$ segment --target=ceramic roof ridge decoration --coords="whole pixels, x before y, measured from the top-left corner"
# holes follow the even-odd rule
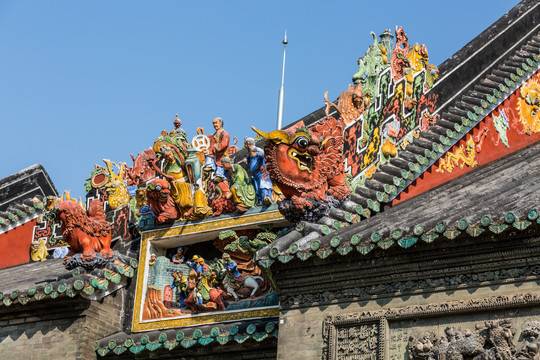
[[[285,197],[279,204],[279,209],[286,219],[292,222],[307,218],[316,221],[326,213],[331,207],[335,207],[351,193],[345,182],[345,175],[343,169],[343,121],[328,117],[309,128],[303,127],[290,128],[286,130],[275,130],[267,134],[254,128],[257,133],[266,139],[265,153],[268,171],[276,186],[278,186]]]
[[[35,301],[40,301],[48,299],[60,299],[65,296],[72,298],[78,295],[93,300],[99,300],[122,287],[126,286],[128,280],[134,276],[135,270],[138,266],[137,260],[115,252],[115,261],[106,263],[103,268],[90,269],[86,269],[82,267],[75,267],[71,272],[53,275],[54,279],[50,280],[44,284],[38,284],[31,281],[29,287],[21,286],[18,284],[10,284],[7,289],[5,285],[1,288],[0,297],[0,306],[10,306],[14,304],[26,305]],[[28,264],[23,266],[39,267],[39,264]],[[48,263],[59,262],[59,258],[58,260],[49,260]],[[18,270],[15,266],[12,270]]]
[[[100,356],[104,356],[112,352],[116,355],[120,355],[128,351],[135,354],[145,351],[153,352],[161,348],[162,349],[172,350],[180,347],[186,349],[195,346],[223,346],[231,342],[242,343],[249,339],[259,342],[278,337],[278,318],[265,318],[267,319],[247,320],[214,326],[207,325],[194,328],[190,328],[159,330],[138,334],[128,334],[122,333],[109,336],[96,342],[95,349]]]
[[[32,198],[27,198],[11,206],[5,211],[0,212],[0,233],[2,233],[38,217],[43,213],[44,205],[42,201],[36,197]]]
[[[538,159],[534,157],[540,147],[540,142],[497,160],[461,177],[459,181],[449,182],[440,187],[425,192],[417,198],[412,199],[371,218],[338,230],[323,232],[316,232],[306,226],[299,227],[257,252],[257,259],[260,265],[269,266],[277,260],[284,263],[296,259],[305,260],[315,255],[323,259],[334,253],[345,255],[355,249],[362,254],[366,254],[377,248],[384,250],[398,246],[406,249],[421,243],[430,243],[437,239],[445,238],[449,240],[474,238],[488,234],[511,233],[527,229],[528,233],[538,230],[538,224],[540,200],[535,190],[538,186],[525,165],[530,165],[538,174]],[[480,203],[463,198],[463,193],[471,185],[490,187],[494,195]],[[429,204],[443,196],[446,201],[437,205],[436,212],[431,206],[423,206],[421,211],[416,211],[413,219],[408,215],[418,203]],[[509,188],[503,180],[517,175],[523,181]],[[527,191],[529,196],[520,198],[516,202],[516,193]],[[455,207],[454,198],[460,199],[460,207]],[[497,177],[483,176],[495,172],[499,173]],[[525,180],[524,175],[531,176]]]
[[[401,149],[396,157],[383,164],[365,179],[362,185],[357,186],[348,200],[343,202],[340,209],[351,216],[360,215],[358,220],[368,218],[381,211],[383,207],[401,195],[421,176],[431,176],[425,171],[433,166],[445,154],[450,154],[449,150],[462,139],[471,143],[472,136],[465,137],[492,112],[499,108],[503,125],[498,125],[498,130],[494,129],[503,140],[500,146],[505,146],[506,126],[502,117],[508,110],[500,109],[501,104],[513,94],[524,97],[519,89],[521,85],[534,81],[538,68],[540,36],[532,36],[528,42],[518,48],[506,58],[498,63],[498,67],[490,72],[497,73],[503,69],[513,69],[513,73],[507,72],[508,79],[498,78],[499,82],[493,82],[492,86],[477,85],[455,103],[464,110],[457,107],[450,107],[450,112],[443,112],[441,118],[427,128],[418,132],[411,142],[405,140],[401,145]],[[302,230],[288,234],[284,243],[293,243],[303,237],[316,239],[338,230],[344,226],[349,226],[352,222],[336,222],[334,215],[320,219],[317,223],[298,224]],[[464,172],[476,165],[475,160],[479,155],[474,152],[480,152],[483,137],[475,135],[475,150],[467,152],[471,158],[469,166],[461,160],[456,159],[458,168],[465,168]],[[527,143],[536,141],[537,135],[532,133]],[[282,245],[275,245],[274,254],[280,253]],[[467,102],[478,102],[478,105],[470,106]],[[516,56],[520,58],[523,62],[516,62]],[[481,78],[477,83],[486,84]],[[514,151],[523,146],[518,144]],[[513,86],[508,88],[508,84]]]
[[[409,49],[406,35],[401,27],[396,27],[397,42],[395,46],[388,31],[381,35],[381,44],[373,33],[374,41],[363,58],[358,59],[359,68],[353,79],[355,83],[340,95],[335,103],[329,102],[325,93],[326,117],[307,128],[300,122],[285,130],[276,130],[268,133],[254,128],[257,133],[266,139],[265,153],[268,163],[268,170],[276,186],[280,188],[285,198],[280,204],[280,211],[289,221],[296,222],[302,220],[315,222],[328,215],[331,209],[340,207],[350,194],[350,190],[362,184],[378,167],[398,155],[397,145],[406,140],[410,142],[414,134],[433,123],[438,118],[430,114],[435,110],[436,95],[426,93],[436,80],[438,71],[436,67],[428,63],[428,56],[426,48],[417,44]],[[337,111],[336,117],[330,116],[331,107]],[[387,57],[391,52],[391,62]]]

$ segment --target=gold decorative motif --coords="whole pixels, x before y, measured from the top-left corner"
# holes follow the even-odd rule
[[[103,159],[107,166],[108,171],[110,176],[110,180],[106,187],[108,195],[109,206],[114,210],[128,204],[130,199],[129,192],[126,185],[124,181],[124,171],[127,163],[123,163],[117,164],[107,159]],[[115,174],[112,169],[112,163],[119,169],[118,174]]]
[[[436,170],[436,172],[442,172],[446,171],[451,172],[458,165],[462,170],[466,164],[468,167],[474,167],[478,165],[475,159],[475,144],[471,136],[467,141],[465,145],[460,146],[452,153],[450,152],[446,153],[445,157],[440,160],[439,166]]]
[[[520,116],[520,120],[524,128],[524,132],[528,134],[540,132],[540,114],[539,110],[540,102],[540,85],[536,79],[531,79],[523,85],[520,91],[520,96],[518,102],[518,109]]]
[[[171,328],[205,324],[219,322],[240,320],[244,319],[276,316],[280,315],[278,306],[267,309],[246,311],[234,312],[227,312],[213,315],[201,316],[189,316],[184,318],[156,321],[152,321],[144,323],[140,323],[134,318],[132,329],[132,331],[140,331]]]
[[[36,262],[39,261],[45,261],[47,256],[47,254],[46,239],[41,239],[36,242],[32,242],[31,247],[31,257],[32,261]]]
[[[185,234],[212,230],[218,228],[226,228],[239,226],[247,224],[280,220],[284,220],[284,217],[277,211],[268,212],[252,215],[247,215],[219,220],[213,220],[200,223],[182,225],[169,228],[150,231],[142,233],[145,239],[151,239],[167,237]]]

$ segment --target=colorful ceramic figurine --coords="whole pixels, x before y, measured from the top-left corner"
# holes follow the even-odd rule
[[[64,259],[64,264],[68,261],[70,257],[78,253],[82,253],[81,257],[82,261],[88,261],[93,260],[96,256],[96,250],[105,259],[112,258],[114,254],[110,247],[111,243],[111,225],[103,218],[101,213],[95,214],[87,214],[80,205],[72,201],[59,201],[51,209],[56,221],[60,220],[62,223],[62,230],[63,240],[70,245],[71,250]]]
[[[176,138],[177,140],[177,144],[182,145],[183,149],[186,150],[188,146],[187,138],[187,134],[185,130],[180,126],[182,126],[182,122],[180,118],[179,119],[178,114],[176,114],[176,117],[173,122],[175,129],[170,132],[170,136]]]
[[[152,253],[151,256],[149,263],[149,266],[151,266],[155,265],[156,259],[157,259],[156,254]]]
[[[223,290],[214,288],[211,286],[214,275],[209,266],[205,262],[203,258],[196,255],[190,261],[186,262],[192,269],[189,276],[188,287],[188,296],[184,301],[187,307],[194,313],[198,313],[199,309],[204,310],[208,310],[205,305],[209,302],[213,302],[218,310],[225,310],[225,306],[222,298],[224,294]]]
[[[252,127],[258,134],[266,139],[265,154],[267,162],[267,167],[273,181],[281,190],[289,202],[280,202],[280,212],[290,220],[296,221],[305,216],[308,210],[321,207],[319,212],[307,215],[311,218],[317,218],[324,215],[324,207],[331,206],[336,201],[344,200],[350,194],[350,190],[345,182],[343,151],[343,122],[331,117],[323,119],[316,125],[309,129],[302,126],[285,130],[275,130],[267,134]]]
[[[221,160],[229,155],[228,152],[230,137],[228,133],[223,129],[223,122],[222,118],[218,117],[213,120],[213,125],[215,132],[210,139],[210,147],[209,151],[210,155],[214,158],[216,169],[215,176],[224,178],[224,171],[222,165]]]
[[[209,271],[209,267],[205,263],[204,258],[201,257],[195,254],[190,262],[189,259],[186,263],[188,266],[195,270],[198,276],[202,276],[200,275],[205,271]]]
[[[245,137],[244,141],[244,145],[248,153],[244,160],[249,166],[254,182],[256,192],[258,197],[258,201],[266,206],[268,206],[274,201],[272,193],[272,188],[273,186],[266,168],[266,161],[264,157],[264,151],[260,148],[255,146],[255,142],[253,138]]]
[[[239,296],[236,292],[239,288],[243,287],[251,289],[250,297],[256,296],[255,295],[260,286],[258,281],[264,282],[263,278],[259,276],[245,276],[240,273],[237,268],[237,264],[231,259],[230,254],[224,253],[222,257],[224,263],[224,267],[223,271],[225,275],[224,279],[223,284],[228,293],[230,293],[234,298],[237,302],[239,300]]]
[[[218,216],[223,213],[230,213],[236,211],[236,205],[234,201],[232,193],[227,180],[217,178],[214,188],[214,195],[211,201],[211,205],[213,212],[213,216]]]
[[[144,184],[156,176],[156,170],[152,167],[152,163],[155,159],[155,151],[151,148],[149,148],[141,152],[135,157],[131,154],[130,154],[133,161],[133,167],[126,167],[127,183],[128,186]]]
[[[232,164],[230,159],[227,157],[223,157],[221,161],[225,170],[225,174],[231,185],[230,188],[233,195],[233,199],[236,205],[236,210],[239,212],[244,212],[255,205],[257,200],[257,195],[251,178],[243,167],[237,164]]]
[[[223,253],[222,257],[224,264],[224,268],[229,276],[230,281],[240,282],[244,281],[244,276],[238,271],[237,267],[237,263],[231,259],[231,256],[227,253]]]
[[[176,295],[175,306],[182,308],[186,306],[184,300],[187,298],[188,280],[180,270],[179,272],[171,274],[174,279],[171,285],[171,289],[176,289]]]
[[[119,208],[128,204],[130,199],[129,192],[126,185],[124,181],[124,172],[126,165],[125,163],[117,164],[107,159],[102,159],[106,163],[110,178],[109,182],[106,187],[107,190],[109,206],[114,210]],[[112,163],[119,169],[118,174],[115,174],[112,169]]]
[[[165,162],[162,172],[158,167],[157,170],[171,183],[171,195],[174,201],[180,210],[182,218],[189,220],[204,218],[211,215],[211,208],[208,206],[206,196],[198,184],[191,184],[185,170],[184,165],[185,160],[182,154],[178,151],[176,147],[169,147],[162,145],[160,150]]]
[[[183,249],[182,247],[178,247],[175,255],[173,255],[172,259],[171,259],[173,263],[177,264],[181,264],[184,263],[185,259],[183,253]]]
[[[46,244],[47,240],[45,239],[41,239],[37,241],[32,241],[31,246],[31,257],[32,261],[36,262],[39,261],[45,261],[47,258],[48,253],[47,250]]]
[[[147,203],[156,217],[156,223],[160,224],[169,222],[173,222],[179,218],[180,214],[170,194],[170,185],[166,180],[160,179],[156,179],[147,184]]]

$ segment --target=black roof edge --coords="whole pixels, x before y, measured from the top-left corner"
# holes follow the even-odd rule
[[[439,79],[432,88],[439,96],[439,104],[443,105],[456,95],[456,90],[463,93],[471,87],[470,83],[481,74],[490,71],[504,54],[521,45],[534,35],[534,31],[540,24],[540,3],[536,0],[523,0],[466,45],[442,63],[439,67]]]
[[[44,167],[41,163],[37,163],[28,167],[17,172],[0,179],[0,187],[9,183],[17,181],[20,177],[25,175],[29,175],[41,172],[45,177],[47,181],[50,185],[56,196],[58,196],[58,191]]]

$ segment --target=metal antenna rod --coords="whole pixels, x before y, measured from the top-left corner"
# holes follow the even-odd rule
[[[284,46],[282,74],[281,85],[279,92],[278,108],[277,127],[278,130],[282,128],[283,112],[284,90],[284,74],[285,68],[286,50],[286,46],[288,42],[287,39],[287,30],[285,30],[285,36],[283,41],[282,42]]]

